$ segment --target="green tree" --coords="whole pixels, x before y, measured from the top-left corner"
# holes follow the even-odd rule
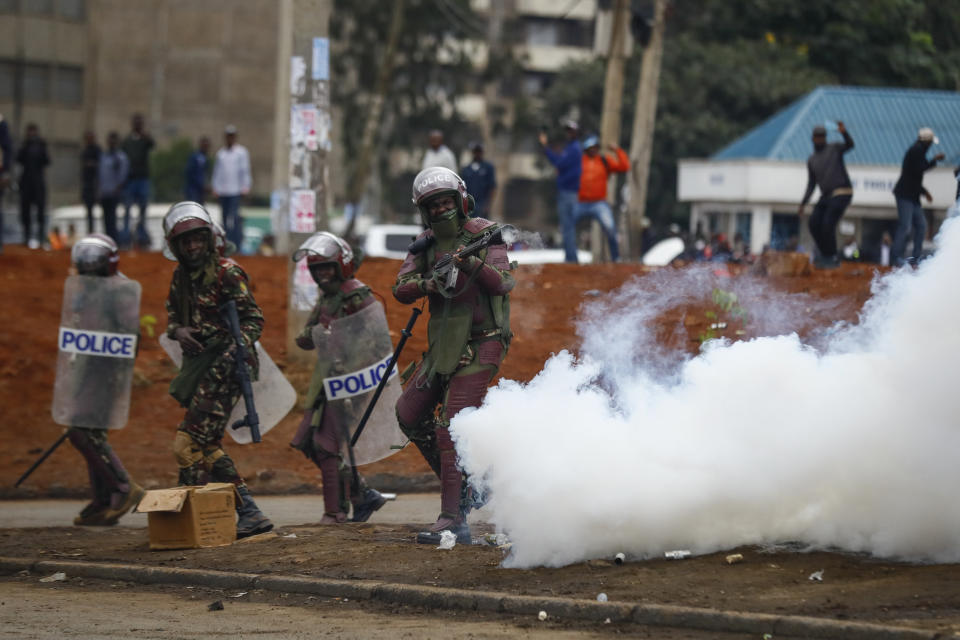
[[[930,0],[810,0],[801,3],[785,0],[673,0],[664,52],[646,215],[659,227],[686,219],[687,207],[676,202],[676,166],[680,158],[709,156],[799,97],[821,84],[838,84],[917,87],[957,90],[960,86],[960,7],[956,1]],[[603,88],[603,62],[597,60],[568,66],[559,73],[538,104],[530,104],[516,125],[531,136],[539,122],[556,123],[576,105],[584,131],[598,129]],[[631,121],[639,55],[634,56],[628,66],[622,118]]]
[[[184,172],[189,157],[193,150],[193,144],[189,138],[178,138],[165,148],[154,151],[151,155],[151,174],[153,185],[153,192],[152,200],[162,202],[175,202],[183,199],[184,187]]]
[[[469,58],[460,46],[468,36],[482,39],[484,22],[470,10],[468,0],[408,0],[405,5],[404,26],[399,39],[393,72],[383,108],[379,138],[382,148],[400,148],[418,151],[425,148],[427,133],[434,128],[444,130],[446,144],[455,150],[463,149],[477,134],[476,128],[466,123],[453,105],[453,100],[465,91],[473,76]],[[344,113],[343,138],[348,176],[352,173],[361,142],[367,112],[384,52],[392,14],[390,6],[377,0],[335,0],[331,23],[331,35],[335,43],[333,61],[335,76],[340,80],[332,85],[332,100]],[[385,183],[386,202],[402,202],[408,197],[409,179]],[[387,174],[387,153],[378,158],[383,176]]]

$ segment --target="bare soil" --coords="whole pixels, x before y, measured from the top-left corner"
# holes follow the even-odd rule
[[[619,566],[610,559],[600,559],[556,569],[502,569],[503,550],[483,545],[459,546],[447,551],[413,543],[418,525],[379,525],[367,523],[333,527],[303,526],[281,528],[278,537],[210,549],[149,551],[144,529],[61,528],[0,530],[0,556],[134,563],[172,567],[308,576],[341,579],[369,579],[411,584],[498,591],[512,594],[559,596],[593,600],[603,591],[612,602],[669,604],[737,611],[800,615],[871,622],[941,631],[948,635],[960,630],[960,600],[956,565],[915,565],[875,560],[868,557],[821,552],[805,553],[789,549],[770,552],[752,546],[678,561],[660,559],[630,560]],[[745,561],[730,565],[724,559],[728,553],[742,553]],[[822,569],[822,581],[811,581],[808,576]]]
[[[0,406],[3,410],[0,433],[7,445],[5,463],[0,468],[0,498],[84,496],[87,488],[86,469],[70,446],[63,446],[16,491],[12,483],[63,430],[49,415],[55,377],[56,345],[64,283],[69,267],[69,253],[33,251],[10,245],[0,257]],[[535,377],[552,353],[577,347],[574,323],[579,307],[649,271],[636,263],[584,266],[557,264],[519,268],[511,301],[514,338],[500,375],[525,382]],[[136,481],[149,489],[176,485],[176,467],[169,447],[183,411],[166,390],[176,371],[157,341],[144,333],[137,361],[128,427],[110,433],[110,442]],[[255,493],[279,493],[316,491],[320,475],[312,463],[287,445],[301,417],[296,409],[271,431],[261,446],[237,446],[227,437],[224,444]],[[309,366],[286,363],[287,260],[279,257],[244,257],[239,260],[250,276],[255,297],[265,312],[266,324],[261,342],[300,394],[305,393],[310,374]],[[809,327],[841,320],[853,321],[868,295],[873,269],[851,263],[835,271],[816,272],[802,277],[768,277],[777,288],[837,301],[826,317],[809,317]],[[142,285],[141,317],[156,317],[155,334],[162,332],[166,323],[165,301],[174,264],[157,253],[123,253],[119,269]],[[409,448],[361,470],[381,488],[405,490],[435,488],[431,473],[414,448]],[[703,313],[713,305],[706,299],[700,305],[666,310],[657,321],[657,335],[677,348],[695,353],[712,320]],[[412,309],[394,301],[390,292],[400,262],[373,258],[365,261],[358,276],[384,298],[389,324],[396,340]],[[426,320],[420,320],[399,361],[400,370],[426,349]],[[755,337],[749,324],[744,335],[727,332],[733,340]],[[742,270],[731,266],[730,275],[737,278]]]

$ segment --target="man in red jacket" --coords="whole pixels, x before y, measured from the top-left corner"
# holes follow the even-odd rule
[[[607,237],[612,261],[617,262],[619,255],[616,226],[612,209],[606,199],[608,178],[611,173],[623,173],[629,169],[629,160],[624,150],[610,143],[607,148],[613,153],[607,154],[600,154],[598,137],[591,135],[584,142],[584,149],[578,198],[579,202],[575,219],[577,223],[584,218],[595,218],[601,225]]]

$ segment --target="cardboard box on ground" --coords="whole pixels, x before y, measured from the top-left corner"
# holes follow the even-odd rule
[[[240,500],[233,483],[211,483],[203,486],[189,486],[147,491],[135,511],[148,514],[149,542],[150,549],[178,549],[222,546],[232,544],[236,538],[235,500]]]

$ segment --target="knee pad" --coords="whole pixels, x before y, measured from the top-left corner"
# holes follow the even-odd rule
[[[202,451],[194,442],[192,438],[186,432],[177,430],[173,444],[173,453],[178,463],[181,468],[187,468],[193,466],[199,462],[204,458]]]

